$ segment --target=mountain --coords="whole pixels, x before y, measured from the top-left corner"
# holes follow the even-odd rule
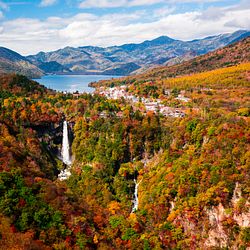
[[[66,73],[71,72],[81,74],[103,74],[126,75],[139,72],[143,72],[147,69],[161,65],[175,64],[184,61],[188,60],[198,55],[202,55],[214,50],[225,46],[249,36],[250,32],[245,30],[241,30],[233,33],[223,34],[190,41],[182,41],[173,39],[166,36],[162,36],[150,41],[145,41],[139,44],[126,44],[119,46],[113,46],[104,48],[93,46],[87,46],[75,48],[69,47],[50,52],[41,52],[36,55],[31,55],[27,57],[28,60],[47,73]]]
[[[90,84],[95,87],[102,85],[120,85],[137,81],[141,83],[146,81],[155,79],[156,80],[160,79],[171,78],[184,75],[188,75],[196,73],[203,72],[210,70],[232,66],[242,63],[250,62],[250,36],[244,39],[224,47],[200,56],[193,58],[192,59],[192,55],[189,55],[190,60],[181,62],[179,57],[170,60],[167,66],[161,66],[156,68],[150,69],[142,73],[139,70],[137,75],[130,76],[118,79],[112,80],[105,80]],[[175,64],[172,60],[176,60],[179,64]]]
[[[202,72],[219,68],[231,66],[250,61],[250,53],[249,49],[250,43],[250,36],[244,39],[204,55],[194,58],[190,60],[177,65],[161,67],[150,70],[146,72],[143,76],[147,78],[158,77],[158,78],[163,77],[172,77],[176,76],[189,74]]]
[[[26,58],[15,52],[9,49],[2,47],[0,47],[0,73],[17,73],[25,75],[31,78],[40,77],[43,73],[41,69],[29,62]]]
[[[55,61],[51,61],[49,62],[45,62],[38,65],[41,70],[47,73],[69,73],[70,71],[70,70],[66,68],[62,65]]]

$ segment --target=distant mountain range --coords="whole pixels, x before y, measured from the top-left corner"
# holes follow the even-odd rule
[[[160,66],[156,68],[150,69],[145,72],[140,74],[127,76],[115,79],[107,80],[103,80],[96,82],[92,82],[90,85],[93,87],[108,86],[108,87],[116,85],[132,84],[139,83],[157,81],[164,79],[180,77],[186,75],[190,75],[194,74],[232,66],[237,65],[244,63],[250,62],[250,36],[239,41],[203,55],[194,58],[184,62],[178,64],[165,66]]]
[[[147,69],[161,65],[171,65],[186,61],[195,57],[225,46],[231,44],[244,38],[250,36],[250,32],[245,30],[241,30],[233,33],[223,34],[190,41],[184,41],[176,40],[166,36],[162,36],[150,41],[145,41],[139,44],[126,44],[119,46],[113,46],[104,48],[93,46],[87,46],[75,48],[69,47],[50,52],[41,52],[35,55],[24,57],[14,52],[4,48],[0,48],[0,72],[9,71],[13,71],[21,73],[29,76],[33,71],[33,75],[50,74],[94,74],[117,75],[126,75],[144,72]],[[16,56],[11,57],[11,53]],[[8,51],[7,55],[4,50]]]

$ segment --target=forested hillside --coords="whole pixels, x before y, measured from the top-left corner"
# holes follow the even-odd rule
[[[246,249],[250,247],[250,153],[250,96],[250,63],[243,63],[238,65],[176,78],[167,78],[160,76],[154,80],[134,81],[126,87],[126,92],[139,97],[139,101],[135,102],[122,98],[116,100],[97,94],[92,95],[88,94],[76,95],[59,93],[49,90],[22,76],[6,75],[1,77],[0,86],[0,249],[179,249]],[[64,118],[70,123],[74,138],[72,145],[73,160],[72,175],[66,180],[57,179],[60,170],[65,167],[51,148],[57,147],[60,153],[60,143],[52,146],[60,137],[60,133],[52,135],[51,131],[61,129]],[[147,110],[141,98],[157,99],[160,104],[183,111],[184,117],[171,117],[160,113]],[[138,188],[138,208],[132,212],[135,186]],[[112,84],[121,84],[118,80]],[[188,99],[179,98],[179,95]]]

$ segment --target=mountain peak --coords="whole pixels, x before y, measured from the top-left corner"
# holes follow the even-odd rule
[[[156,43],[163,44],[173,42],[177,40],[171,38],[167,36],[161,36],[152,40],[151,41],[151,42]]]
[[[154,46],[158,46],[172,43],[173,42],[178,41],[166,36],[161,36],[152,40],[147,40],[141,43],[137,44],[133,43],[129,44],[125,44],[119,47],[121,47],[121,48],[131,52],[132,51],[140,49],[146,49],[147,47]]]

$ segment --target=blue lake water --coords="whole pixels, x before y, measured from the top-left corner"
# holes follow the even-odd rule
[[[48,88],[50,88],[59,91],[63,91],[72,92],[79,91],[80,93],[84,92],[91,93],[96,89],[88,87],[89,82],[93,82],[107,79],[118,78],[118,76],[96,75],[47,75],[45,76],[44,76],[40,79],[34,79],[34,80],[44,85]]]

